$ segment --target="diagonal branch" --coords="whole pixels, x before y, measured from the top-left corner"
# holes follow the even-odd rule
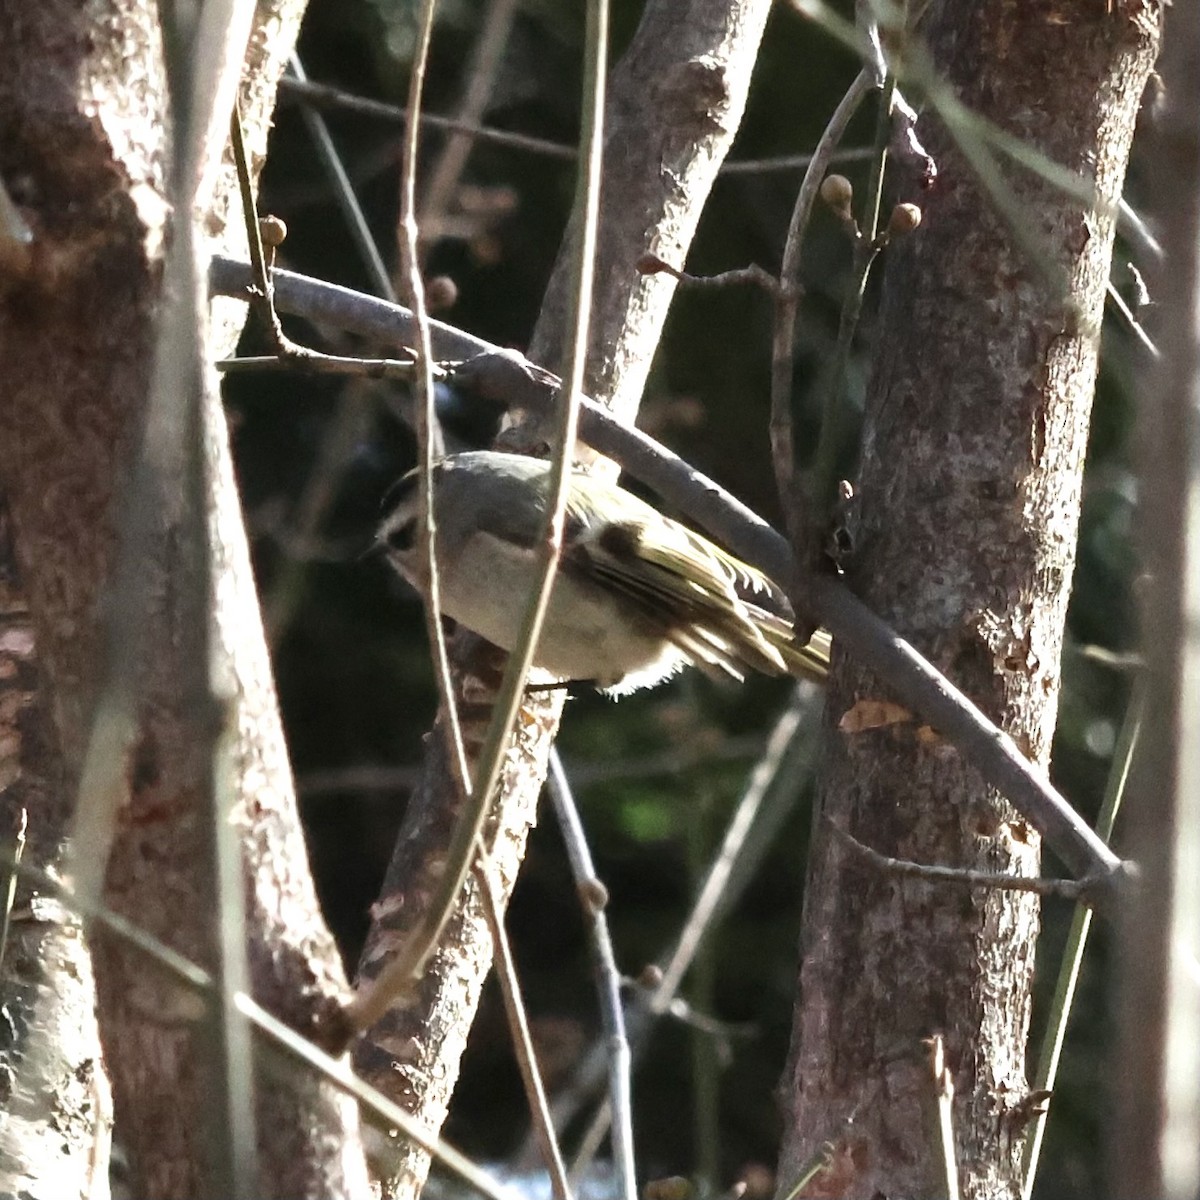
[[[1113,900],[1126,873],[1123,865],[1011,740],[911,645],[866,608],[839,579],[823,575],[802,575],[797,590],[841,645],[863,661],[894,691],[897,700],[917,713],[951,742],[1038,828],[1074,876],[1087,884],[1086,895],[1095,905]],[[586,397],[580,413],[580,436],[688,515],[734,552],[778,580],[792,580],[797,570],[786,540],[735,498],[643,433],[620,422]],[[436,353],[447,358],[479,356],[458,369],[459,378],[481,389],[484,398],[507,407],[546,410],[556,394],[558,378],[509,353],[443,324],[431,322]],[[323,320],[357,332],[404,342],[411,334],[411,316],[404,310],[342,288],[278,271],[275,297],[285,310]],[[217,258],[211,271],[214,291],[244,297],[249,277],[243,264]]]

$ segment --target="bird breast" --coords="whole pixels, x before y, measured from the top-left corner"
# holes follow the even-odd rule
[[[558,570],[533,663],[562,680],[594,680],[598,686],[619,695],[657,682],[680,668],[686,660],[673,645],[597,587],[584,585],[567,570]],[[515,645],[535,578],[536,552],[515,546],[488,533],[474,533],[461,553],[439,557],[442,610],[454,620],[507,651]]]

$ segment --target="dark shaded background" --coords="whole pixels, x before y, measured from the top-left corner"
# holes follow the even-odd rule
[[[413,463],[413,441],[394,412],[404,398],[395,385],[261,376],[228,384],[235,447],[286,726],[321,896],[352,971],[435,704],[417,598],[377,560],[365,558],[387,486]],[[723,1023],[721,1036],[695,1034],[677,1022],[663,1023],[635,1083],[640,1172],[691,1174],[713,1152],[722,1188],[749,1164],[774,1164],[779,1123],[773,1094],[786,1050],[809,816],[804,806],[786,827],[759,877],[714,940],[691,996],[699,1011]],[[1106,327],[1054,768],[1057,784],[1090,816],[1097,809],[1128,688],[1124,675],[1080,653],[1083,644],[1126,650],[1132,641],[1130,525],[1134,493],[1128,458],[1135,354],[1122,330]],[[769,517],[777,516],[766,437],[770,318],[766,296],[747,289],[679,293],[644,398],[641,424]],[[621,966],[632,975],[670,945],[751,764],[713,758],[666,773],[577,785],[598,866],[613,895],[610,910]],[[525,347],[569,207],[574,172],[570,164],[480,143],[469,159],[455,234],[429,247],[426,275],[448,274],[458,286],[458,302],[439,316],[498,344]],[[559,744],[566,761],[597,775],[666,751],[702,756],[760,740],[787,698],[787,683],[754,678],[742,688],[716,686],[693,673],[655,692],[614,703],[586,694],[570,701]],[[597,1031],[589,958],[573,889],[552,819],[535,831],[509,922],[549,1081],[560,1083]],[[770,21],[734,160],[810,150],[857,66],[818,29],[778,9]],[[576,4],[529,0],[517,18],[487,123],[570,143],[576,137],[582,28]],[[1040,1197],[1085,1197],[1095,1193],[1103,1056],[1109,1040],[1103,929],[1086,963],[1041,1171]],[[288,222],[282,264],[325,279],[371,290],[295,104],[283,96],[263,183],[261,207]],[[313,0],[299,50],[310,78],[403,105],[411,46],[410,5],[393,0]],[[687,266],[702,274],[755,262],[775,271],[800,170],[723,177],[716,185]],[[524,1136],[523,1105],[498,998],[487,990],[446,1132],[471,1154],[507,1157]],[[795,394],[804,439],[829,360],[851,249],[830,214],[818,212],[806,250]],[[386,262],[395,266],[399,128],[359,115],[326,114]],[[479,0],[446,0],[436,34],[425,106],[434,113],[452,113],[480,16]],[[1069,910],[1051,901],[1040,963],[1043,991],[1051,985]],[[870,359],[874,286],[847,379],[856,413]],[[719,1142],[700,1112],[695,1071],[710,1071],[719,1084]],[[354,353],[355,342],[298,324],[290,332],[311,345]],[[639,5],[623,0],[614,13],[614,52],[631,35]],[[874,116],[867,112],[846,143],[868,145]],[[433,131],[422,142],[426,164],[443,143]],[[262,346],[252,328],[243,349]]]

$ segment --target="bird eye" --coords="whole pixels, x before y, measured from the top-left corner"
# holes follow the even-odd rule
[[[389,549],[397,553],[406,554],[414,548],[416,534],[416,519],[410,519],[387,530],[384,539]]]

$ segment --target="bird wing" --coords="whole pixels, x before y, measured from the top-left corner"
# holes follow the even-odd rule
[[[790,625],[783,619],[739,598],[736,584],[746,575],[735,561],[680,524],[661,517],[652,522],[612,522],[583,525],[565,549],[566,560],[587,571],[624,596],[690,656],[736,674],[739,661],[771,674],[787,671],[784,659],[767,635],[768,631],[781,639],[790,635]]]

